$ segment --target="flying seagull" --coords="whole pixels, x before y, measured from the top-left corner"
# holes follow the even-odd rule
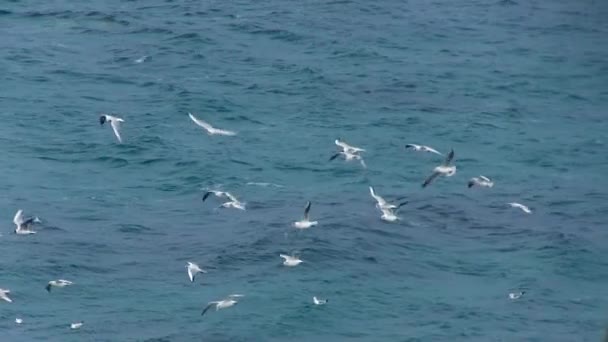
[[[206,271],[202,269],[195,263],[191,262],[187,262],[186,268],[187,268],[188,275],[191,282],[194,282],[194,277],[195,279],[196,274],[201,273],[207,273]]]
[[[407,149],[411,149],[414,151],[426,152],[433,153],[438,155],[442,155],[443,154],[434,149],[428,146],[422,145],[410,144],[406,144],[405,147]]]
[[[301,229],[306,229],[317,225],[319,221],[310,221],[310,217],[309,214],[311,206],[311,202],[309,201],[308,200],[306,207],[305,206],[304,216],[302,220],[294,222],[294,227]]]
[[[346,143],[339,138],[335,139],[335,144],[343,150],[343,152],[346,152],[351,154],[355,154],[360,152],[364,152],[367,150],[358,147],[352,146]]]
[[[442,164],[434,168],[433,173],[426,179],[422,185],[422,187],[428,186],[434,179],[441,175],[448,177],[453,176],[456,172],[456,166],[450,164],[454,157],[454,150],[452,149]]]
[[[10,290],[6,289],[1,289],[0,287],[0,299],[1,299],[7,302],[12,303],[12,299],[7,296],[10,292]]]
[[[280,257],[284,259],[283,265],[285,266],[294,267],[298,265],[303,262],[299,257],[295,256],[296,255],[292,256],[283,254],[280,254]]]
[[[246,210],[245,207],[245,203],[241,202],[234,196],[228,192],[214,190],[206,192],[202,199],[203,203],[212,194],[219,198],[228,198],[228,201],[221,204],[219,208],[233,208],[242,210]]]
[[[19,209],[15,215],[13,221],[16,226],[15,233],[21,235],[34,234],[37,233],[29,228],[35,223],[39,223],[41,222],[38,217],[30,218],[25,219],[23,215],[23,210]]]
[[[525,291],[523,291],[519,292],[509,293],[508,297],[512,300],[515,300],[521,298],[525,293]]]
[[[120,127],[120,123],[125,121],[121,118],[120,118],[106,114],[102,114],[99,120],[101,125],[104,125],[104,123],[109,122],[113,130],[116,137],[120,143],[122,143],[122,139],[119,131]]]
[[[377,194],[376,194],[375,190],[371,185],[369,188],[371,196],[377,201],[376,207],[381,210],[384,209],[397,209],[403,205],[407,204],[407,202],[404,202],[398,205],[391,204],[387,202],[384,198]]]
[[[315,296],[313,296],[313,303],[316,305],[323,305],[327,303],[328,303],[328,299],[319,299]]]
[[[226,308],[231,307],[237,304],[238,302],[236,298],[244,297],[243,295],[237,294],[233,294],[231,295],[230,295],[226,298],[222,300],[209,302],[206,307],[202,310],[201,316],[205,315],[205,314],[210,308],[215,307],[215,311]]]
[[[72,282],[67,280],[59,279],[60,280],[55,280],[49,281],[49,282],[45,288],[50,293],[53,287],[57,287],[61,288],[67,286],[73,285],[73,283]]]
[[[74,330],[74,329],[78,329],[83,326],[84,322],[82,321],[78,322],[72,323],[70,325],[70,328]]]
[[[522,204],[514,202],[510,202],[512,203],[508,203],[511,207],[515,208],[519,208],[520,209],[527,214],[531,214],[532,212],[528,207]]]
[[[333,161],[335,159],[340,156],[343,156],[346,161],[359,160],[362,166],[365,168],[367,167],[362,157],[358,154],[346,151],[340,151],[332,156],[329,160],[329,161]]]
[[[195,117],[190,113],[188,113],[189,116],[192,121],[199,126],[205,129],[209,135],[218,135],[231,136],[235,136],[237,133],[233,131],[219,129],[215,128],[206,122]]]
[[[493,187],[494,183],[494,182],[490,180],[490,179],[482,175],[478,176],[480,177],[474,177],[470,179],[468,183],[468,187],[470,188],[476,185],[482,187],[489,187],[489,188]]]

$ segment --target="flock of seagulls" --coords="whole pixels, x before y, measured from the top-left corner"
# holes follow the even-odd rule
[[[398,202],[404,198],[396,199],[395,204],[391,203],[378,194],[371,185],[368,190],[376,203],[375,207],[383,214],[379,218],[390,223],[400,219],[396,214],[400,208],[407,204],[407,201]],[[334,142],[339,150],[330,157],[330,161],[343,157],[345,161],[359,161],[363,168],[367,167],[362,155],[366,150],[362,148],[350,145],[338,137]],[[456,174],[457,167],[453,164],[455,154],[453,148],[445,157],[442,163],[434,168],[432,172],[422,183],[423,188],[428,186],[439,177],[451,177]],[[233,195],[227,191],[215,190],[207,190],[201,199],[204,203],[212,196],[222,201],[217,209],[227,208],[246,210],[246,203],[240,201]],[[13,221],[16,227],[14,233],[20,235],[29,235],[37,233],[33,229],[34,224],[43,222],[37,217],[25,217],[23,212],[20,208],[15,215]],[[216,311],[235,306],[244,295],[240,294],[232,294],[220,300],[210,301],[203,309],[201,315],[205,315],[212,307]],[[189,118],[198,126],[204,129],[208,135],[231,136],[237,136],[236,132],[217,128],[193,115],[192,113],[188,113]],[[118,117],[107,114],[101,114],[99,121],[102,126],[107,122],[111,126],[114,134],[119,143],[123,141],[120,132],[120,127],[124,120]],[[302,218],[291,225],[298,229],[308,229],[318,225],[318,221],[310,219],[311,204],[308,200],[304,209],[304,214]],[[495,184],[490,178],[482,175],[468,180],[468,187],[492,188]],[[189,261],[186,266],[189,282],[194,282],[197,275],[208,273],[197,264]],[[292,255],[278,254],[283,260],[282,265],[289,267],[295,267],[304,262],[301,258],[294,253]],[[443,154],[430,146],[414,144],[407,144],[404,148],[418,152],[423,152],[443,156]],[[73,282],[63,279],[49,281],[45,288],[50,293],[53,288],[62,288],[73,285]],[[527,214],[531,214],[532,210],[521,203],[511,202],[510,207],[519,209]],[[0,288],[0,299],[9,303],[14,302],[9,296],[10,290]],[[525,291],[509,293],[508,298],[515,301],[524,295]],[[328,299],[320,299],[313,295],[312,301],[314,305],[323,305],[328,303]],[[70,329],[79,329],[85,323],[81,321],[70,324]],[[18,325],[23,323],[23,319],[17,317],[15,321]]]

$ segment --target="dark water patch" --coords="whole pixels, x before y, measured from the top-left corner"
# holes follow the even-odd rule
[[[129,161],[125,159],[116,157],[108,156],[101,156],[91,160],[93,161],[103,163],[108,166],[115,168],[120,168],[125,167],[129,165]]]
[[[12,12],[8,10],[4,10],[0,9],[0,16],[9,15],[13,13],[14,12]]]
[[[143,225],[137,224],[120,224],[118,230],[119,232],[124,233],[136,234],[157,235],[163,235],[162,233],[156,232],[151,228]]]
[[[22,16],[30,18],[57,17],[55,18],[66,19],[73,18],[78,16],[78,13],[70,10],[69,10],[64,11],[30,11],[22,13]]]
[[[287,30],[281,29],[259,29],[255,30],[249,31],[250,34],[257,35],[267,36],[272,39],[284,41],[289,42],[298,42],[305,39],[305,36],[297,34]]]
[[[130,34],[155,34],[170,35],[174,34],[174,31],[170,29],[159,27],[146,27],[137,29],[127,32]]]

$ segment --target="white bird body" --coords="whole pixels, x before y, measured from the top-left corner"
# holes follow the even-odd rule
[[[0,287],[0,299],[1,299],[7,302],[12,303],[12,299],[8,297],[8,295],[10,292],[10,290],[6,289],[1,289]]]
[[[365,168],[367,167],[364,160],[363,159],[359,154],[354,153],[344,150],[346,151],[341,151],[333,155],[330,159],[331,162],[333,160],[342,155],[347,162],[355,160],[359,160],[362,166]]]
[[[79,322],[71,323],[70,328],[73,329],[78,329],[83,326],[84,322],[80,321],[82,322]]]
[[[387,202],[384,198],[376,194],[374,188],[370,186],[369,188],[371,196],[377,201],[376,207],[380,209],[394,209],[398,208],[397,205],[391,204]]]
[[[508,203],[511,207],[515,208],[519,208],[520,209],[527,214],[531,214],[532,212],[530,208],[522,204],[514,202],[510,202],[512,203]]]
[[[329,301],[326,299],[320,299],[315,296],[313,296],[313,303],[316,305],[323,305],[327,303]]]
[[[452,177],[456,172],[456,165],[450,165],[454,157],[454,151],[452,149],[442,164],[438,166],[433,169],[433,173],[426,179],[422,185],[422,187],[428,186],[431,182],[439,176]]]
[[[213,127],[213,126],[206,122],[195,117],[191,113],[187,113],[192,121],[199,126],[206,130],[209,135],[216,135],[231,136],[235,136],[237,133],[233,131],[218,129]]]
[[[23,323],[23,319],[20,318],[16,318],[15,321],[16,324],[21,324]]]
[[[382,208],[381,210],[382,212],[381,219],[388,222],[393,222],[399,220],[399,217],[395,215],[395,214],[392,209],[388,208]]]
[[[302,220],[294,222],[294,227],[300,229],[306,229],[317,225],[319,221],[311,221],[310,218],[309,214],[311,206],[311,202],[309,201],[306,206],[305,209],[304,216]]]
[[[519,292],[509,293],[509,298],[513,300],[515,300],[521,298],[525,293],[525,291],[523,291]]]
[[[206,192],[202,199],[203,202],[212,194],[219,198],[227,198],[230,200],[221,204],[219,208],[233,208],[241,210],[246,210],[244,202],[240,202],[237,198],[228,192],[221,191],[215,190],[210,190]]]
[[[339,147],[345,152],[351,154],[356,154],[360,152],[364,152],[367,150],[358,147],[352,146],[344,142],[339,138],[335,140],[335,144]]]
[[[475,177],[471,178],[468,184],[469,189],[470,188],[476,185],[482,187],[489,187],[489,188],[493,187],[494,183],[493,181],[492,181],[488,178],[484,176],[480,175],[479,177]]]
[[[67,280],[61,279],[57,280],[55,280],[49,281],[49,282],[46,287],[46,291],[51,292],[52,287],[57,287],[62,288],[68,286],[73,285],[73,282]]]
[[[16,226],[15,233],[19,235],[25,235],[34,234],[37,233],[29,228],[34,224],[41,222],[37,217],[25,219],[23,216],[23,210],[19,209],[14,217],[13,222]]]
[[[124,122],[125,121],[121,118],[106,114],[102,114],[100,118],[100,123],[102,126],[105,122],[109,122],[117,139],[118,139],[119,143],[122,143],[122,139],[119,131],[120,129],[120,123]]]
[[[441,153],[434,149],[428,146],[422,145],[412,144],[408,144],[404,146],[407,149],[411,149],[415,151],[426,152],[433,153],[438,155],[442,155]]]
[[[188,275],[191,282],[195,282],[194,281],[196,274],[201,273],[207,273],[206,271],[202,269],[195,263],[191,262],[187,262],[186,268],[187,268]]]
[[[291,256],[283,254],[280,254],[280,257],[284,259],[283,265],[285,266],[292,267],[298,266],[299,264],[303,262],[303,261],[296,256]]]
[[[237,304],[239,300],[236,300],[236,298],[243,297],[245,296],[238,294],[233,294],[231,295],[230,295],[226,298],[222,300],[209,302],[206,307],[202,310],[201,316],[205,314],[211,307],[215,306],[215,311],[231,307]]]

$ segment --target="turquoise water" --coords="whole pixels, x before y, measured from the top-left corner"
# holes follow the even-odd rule
[[[0,146],[1,288],[10,288],[13,303],[0,302],[0,341],[552,341],[599,341],[607,319],[608,127],[608,6],[602,1],[331,1],[53,1],[44,2],[8,1],[0,3]],[[406,143],[426,143],[444,152],[454,147],[458,172],[423,189],[419,185],[441,158],[403,150]],[[382,222],[367,189],[369,184],[388,199],[405,196],[410,203],[400,211],[399,223]],[[215,211],[216,202],[201,203],[204,187],[222,187],[247,202],[248,211]],[[366,171],[355,163],[329,162],[337,136],[365,149]],[[35,236],[15,236],[11,220],[18,208],[45,221]],[[222,128],[238,131],[238,137],[208,137],[186,117],[188,110]],[[199,316],[206,303],[233,293],[246,294],[236,307]],[[105,111],[124,117],[123,144],[117,144],[109,126],[99,127],[98,116]],[[309,199],[319,226],[299,232],[290,226]],[[468,178],[482,174],[496,180],[493,189],[466,189]],[[187,280],[185,261],[194,261],[210,271],[193,284]],[[284,268],[278,255],[297,250],[305,263],[295,268]],[[50,279],[70,279],[76,285],[48,294],[43,288]],[[530,206],[534,214],[526,215],[505,205],[513,200]],[[312,307],[312,295],[331,300],[325,307]],[[522,290],[527,294],[517,301],[508,300],[507,293]],[[85,320],[82,329],[70,331],[70,322]]]

